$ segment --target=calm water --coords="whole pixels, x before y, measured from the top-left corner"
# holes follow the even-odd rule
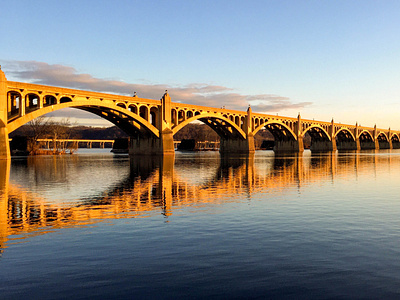
[[[115,157],[104,151],[57,157],[16,158],[9,164],[0,161],[0,299],[107,298],[167,299],[188,298],[288,298],[292,299],[329,298],[400,298],[400,150],[373,152],[357,152],[313,155],[306,151],[303,155],[279,157],[268,151],[258,152],[252,157],[220,157],[217,152],[176,153],[175,159],[144,159],[131,160],[127,157]]]

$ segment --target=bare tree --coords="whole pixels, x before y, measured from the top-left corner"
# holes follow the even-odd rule
[[[27,123],[25,134],[29,137],[27,145],[27,149],[30,154],[38,154],[40,147],[38,140],[41,139],[53,139],[53,154],[66,153],[67,149],[72,154],[77,148],[77,143],[60,142],[57,140],[64,139],[70,139],[73,133],[73,127],[68,119],[63,119],[60,121],[56,121],[50,117],[41,116]]]
[[[73,127],[70,122],[69,119],[62,119],[61,121],[53,122],[49,128],[50,133],[53,140],[53,153],[66,153],[67,149],[71,153],[73,153],[77,148],[77,144],[75,143],[63,142],[57,142],[57,140],[66,140],[70,139],[73,134]]]
[[[44,116],[41,116],[29,122],[28,123],[26,127],[26,134],[29,138],[27,144],[27,150],[32,154],[36,154],[39,148],[38,141],[40,139],[49,137],[49,130],[53,124],[54,122],[52,119]]]

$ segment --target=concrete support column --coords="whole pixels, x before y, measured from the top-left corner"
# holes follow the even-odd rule
[[[9,139],[7,125],[8,113],[7,84],[7,80],[4,73],[0,67],[0,159],[10,159],[10,154]]]
[[[38,94],[40,95],[38,95],[39,99],[38,103],[37,106],[38,104],[38,109],[39,109],[43,108],[43,104],[44,98],[43,100],[43,95]]]
[[[12,102],[11,95],[6,94],[6,104],[5,106],[7,114],[11,112]],[[3,74],[5,74],[2,71],[1,71]],[[0,74],[1,77],[1,72]]]
[[[20,112],[20,116],[24,116],[26,113],[26,93],[22,92],[21,95],[19,111]]]

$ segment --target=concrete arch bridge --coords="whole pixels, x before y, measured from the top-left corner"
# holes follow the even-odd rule
[[[400,131],[355,125],[347,125],[337,123],[302,119],[299,114],[298,118],[253,113],[250,106],[246,112],[172,102],[167,90],[160,100],[140,98],[57,87],[10,81],[0,69],[0,159],[10,158],[9,141],[8,134],[37,117],[63,108],[72,107],[93,113],[111,122],[126,132],[130,137],[130,155],[159,154],[165,155],[174,153],[173,135],[188,124],[196,120],[201,121],[211,127],[220,137],[220,153],[251,153],[255,151],[254,144],[254,135],[259,131],[265,128],[273,134],[275,141],[274,151],[304,151],[303,138],[308,133],[311,137],[311,151],[319,151],[400,148]]]

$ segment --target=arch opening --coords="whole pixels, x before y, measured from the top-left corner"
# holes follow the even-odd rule
[[[220,145],[220,137],[216,131],[207,123],[194,121],[187,124],[174,134],[174,139],[177,143],[177,150],[218,150]]]
[[[335,137],[337,149],[340,150],[357,150],[357,145],[356,141],[354,137],[349,130],[345,129],[343,129],[338,132],[337,132]]]
[[[144,105],[139,108],[139,116],[147,121],[149,121],[149,114],[148,107]]]
[[[150,122],[153,126],[158,127],[158,109],[156,107],[152,107],[150,110]]]
[[[270,123],[262,123],[259,127],[255,129],[255,137],[254,135],[255,143],[255,149],[261,149],[270,150],[272,149],[277,152],[286,151],[296,151],[303,150],[303,145],[299,143],[291,130],[285,124],[281,123],[272,122]]]
[[[57,103],[57,98],[51,95],[46,95],[43,99],[43,107],[51,106],[52,105],[56,105]]]
[[[60,103],[63,103],[72,102],[72,99],[68,97],[63,97],[60,99]]]
[[[317,126],[312,126],[308,128],[307,128],[304,134],[303,135],[303,143],[308,145],[304,147],[307,148],[309,147],[311,151],[331,151],[334,149],[330,137],[329,137],[327,132],[321,127]]]
[[[124,103],[118,103],[117,106],[122,108],[126,109],[126,104]]]
[[[131,105],[130,104],[128,108],[129,110],[130,111],[135,114],[138,114],[138,109],[136,105],[132,104]]]
[[[7,93],[7,114],[8,120],[18,117],[20,114],[21,100],[22,98],[20,93],[19,92],[11,91]]]
[[[28,113],[38,109],[39,108],[39,104],[40,100],[39,96],[35,94],[27,94],[25,97],[25,109],[26,113]]]

